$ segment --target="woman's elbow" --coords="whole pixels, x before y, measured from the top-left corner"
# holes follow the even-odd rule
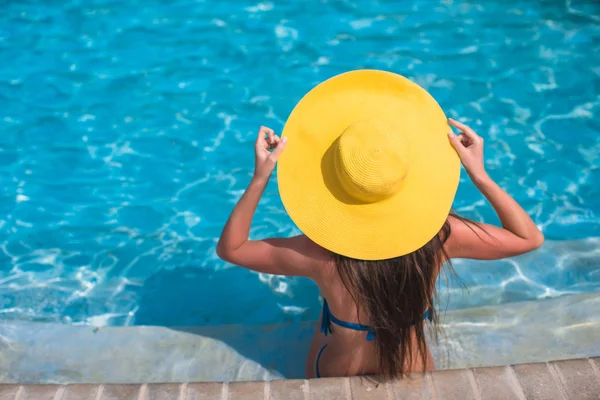
[[[231,251],[230,251],[224,246],[222,242],[219,242],[216,248],[216,252],[219,258],[220,258],[224,261],[229,262],[231,261],[231,255],[232,257]]]
[[[226,262],[233,264],[239,264],[240,260],[244,258],[245,250],[244,252],[246,242],[239,244],[232,243],[225,240],[220,240],[217,245],[216,250],[217,256]]]

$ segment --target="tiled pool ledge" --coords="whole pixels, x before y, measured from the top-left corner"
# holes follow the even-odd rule
[[[508,366],[438,371],[424,375],[417,374],[405,379],[381,384],[372,378],[333,378],[309,380],[283,380],[227,383],[217,382],[194,383],[79,385],[0,385],[0,400],[180,400],[328,400],[332,399],[351,400],[390,400],[394,399],[431,400],[480,400],[496,399],[501,400],[522,399],[541,400],[600,400],[600,357],[584,359],[578,359]]]

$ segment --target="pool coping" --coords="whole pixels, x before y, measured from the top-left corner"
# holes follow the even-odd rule
[[[304,380],[284,380],[237,382],[163,383],[137,384],[89,384],[55,385],[50,384],[34,385],[0,384],[0,400],[46,399],[51,400],[100,400],[121,399],[144,400],[206,400],[210,399],[235,400],[279,400],[344,399],[349,400],[408,399],[446,399],[450,400],[511,399],[561,400],[566,399],[598,399],[600,395],[600,357],[594,357],[537,363],[520,364],[497,367],[485,367],[436,371],[424,374],[414,374],[402,380],[384,382],[376,377],[327,378]]]

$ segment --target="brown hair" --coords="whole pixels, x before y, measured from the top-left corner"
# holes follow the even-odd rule
[[[338,273],[344,285],[351,295],[358,310],[362,310],[367,316],[375,334],[375,343],[380,372],[387,378],[395,378],[403,376],[409,369],[412,363],[420,357],[424,369],[427,369],[427,346],[423,321],[424,313],[429,309],[429,317],[432,323],[434,336],[437,339],[438,325],[438,314],[433,305],[437,303],[436,278],[445,262],[449,270],[454,276],[454,272],[443,246],[451,234],[450,224],[447,220],[439,232],[429,243],[412,253],[392,259],[376,261],[367,261],[350,258],[335,254],[334,259]],[[465,223],[474,223],[456,215],[450,214]],[[417,345],[413,346],[413,334]],[[414,347],[418,353],[414,354]]]

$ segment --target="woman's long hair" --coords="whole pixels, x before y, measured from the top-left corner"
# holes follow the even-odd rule
[[[380,370],[386,378],[396,378],[405,374],[416,360],[421,359],[423,368],[427,369],[427,345],[423,321],[424,313],[428,310],[434,333],[438,332],[438,314],[434,307],[437,302],[436,278],[445,262],[450,273],[454,272],[443,246],[451,234],[450,224],[447,220],[439,233],[427,244],[413,253],[392,259],[377,261],[367,261],[354,259],[334,254],[334,259],[339,276],[355,302],[358,311],[365,313],[375,334],[375,344]],[[470,225],[475,223],[452,214],[456,218]]]

